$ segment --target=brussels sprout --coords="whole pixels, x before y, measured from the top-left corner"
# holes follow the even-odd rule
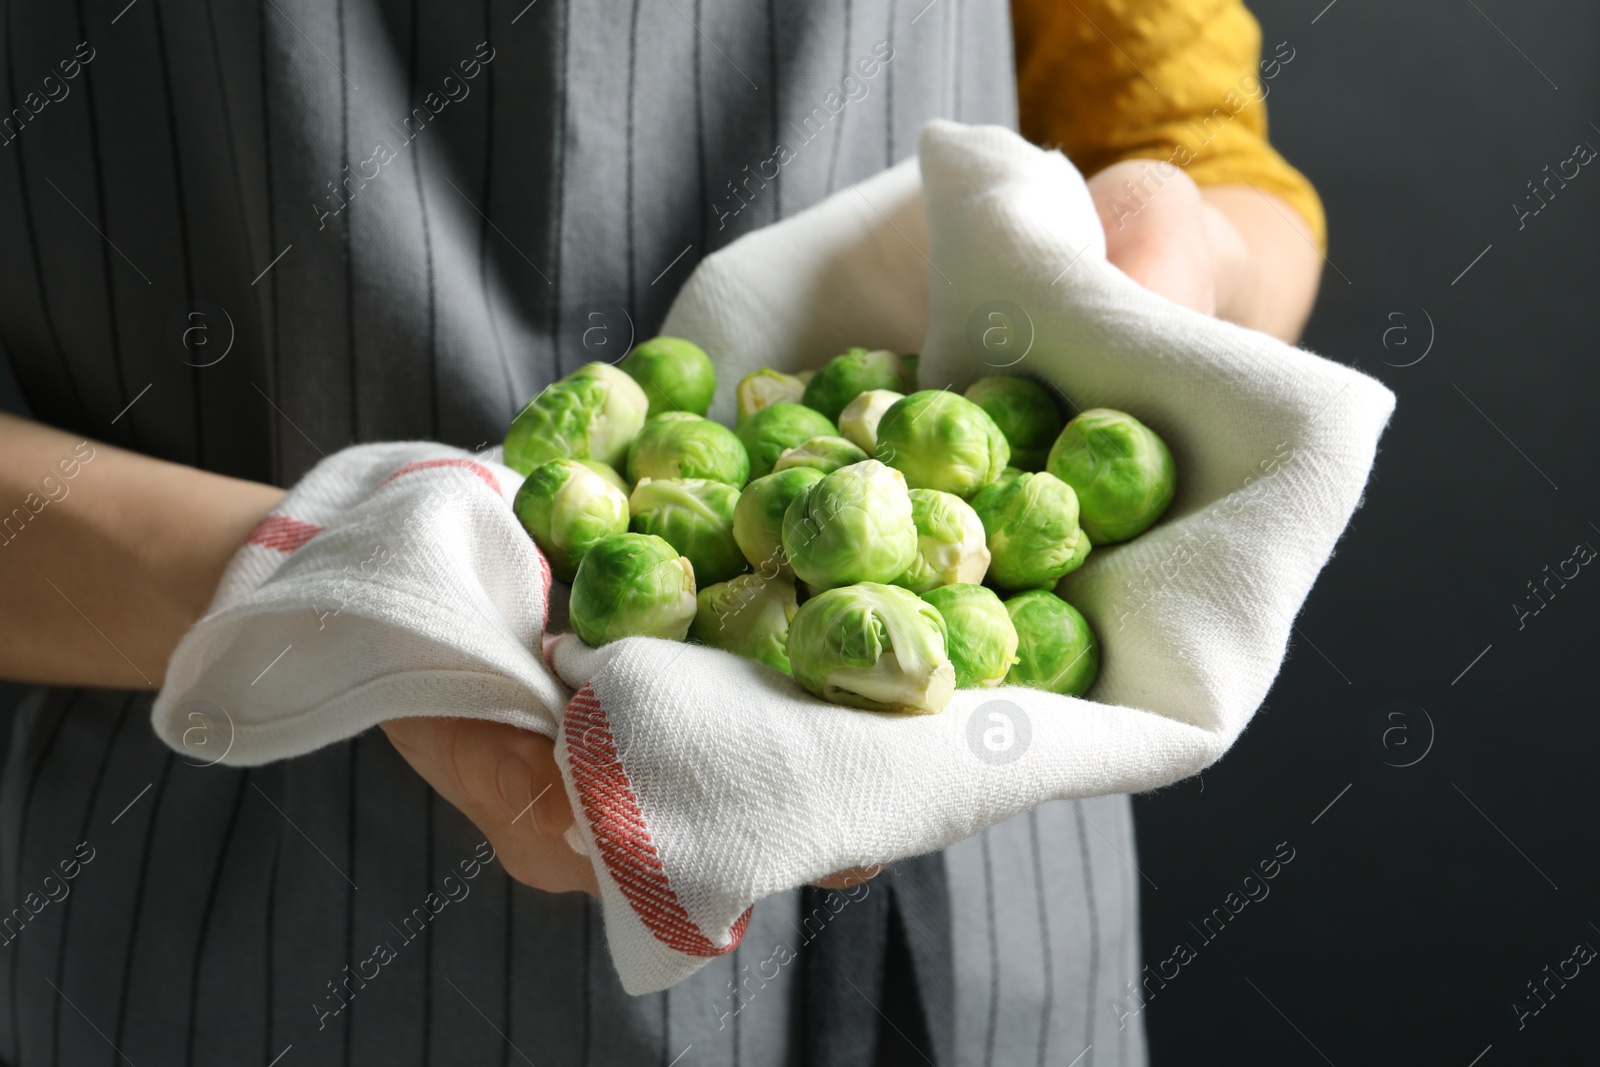
[[[817,436],[836,436],[837,430],[829,419],[809,407],[787,402],[776,402],[768,405],[741,421],[737,428],[737,435],[747,451],[751,478],[758,478],[769,473],[782,452]]]
[[[1099,642],[1087,621],[1078,610],[1048,590],[1032,590],[1011,598],[1005,605],[1018,634],[1017,661],[1006,677],[1007,683],[1079,697],[1088,691],[1097,676],[1100,660]]]
[[[1176,472],[1172,455],[1162,439],[1132,415],[1104,408],[1084,411],[1068,423],[1048,455],[1047,470],[1071,486],[1078,493],[1082,524],[1097,545],[1126,541],[1144,531],[1159,518],[1171,502],[1176,488]]]
[[[953,584],[939,587],[921,594],[923,599],[934,606],[947,625],[947,652],[954,666],[957,688],[993,687],[1001,684],[1013,666],[1018,663],[1018,634],[1005,605],[992,590],[977,584]]]
[[[983,524],[971,505],[950,493],[926,489],[911,489],[909,493],[912,503],[912,512],[918,535],[918,551],[915,559],[893,583],[920,594],[943,585],[981,582],[989,566],[990,556]]]
[[[1011,463],[1025,471],[1038,471],[1044,469],[1050,448],[1063,428],[1063,420],[1054,400],[1043,386],[1029,379],[1010,375],[995,375],[981,378],[968,387],[963,396],[985,410],[1001,430],[1011,448]]]
[[[682,641],[696,613],[695,580],[690,563],[662,538],[636,533],[624,533],[599,541],[584,557],[573,580],[570,603],[570,619],[575,632],[587,644],[597,647],[628,636],[648,636]]]
[[[1081,567],[1088,557],[1093,546],[1088,532],[1080,526],[1080,535],[1066,574],[1070,573]]]
[[[659,336],[638,345],[620,361],[619,366],[642,386],[649,403],[647,418],[669,411],[681,411],[704,416],[709,409],[715,390],[715,373],[710,358],[697,344],[680,338]]]
[[[805,392],[805,382],[798,376],[786,374],[769,368],[764,368],[743,377],[736,388],[737,419],[741,421],[767,406],[782,402],[799,404]]]
[[[579,460],[578,462],[603,478],[610,484],[622,492],[625,498],[632,490],[626,479],[611,465],[593,460]]]
[[[644,478],[663,479],[687,478],[720,481],[737,487],[745,485],[749,475],[749,458],[739,437],[719,423],[686,412],[670,412],[650,418],[628,452],[627,465],[629,479],[636,483]]]
[[[504,441],[505,464],[525,475],[535,467],[555,459],[591,459],[614,466],[624,458],[631,443],[642,428],[649,404],[644,392],[634,379],[615,367],[602,363],[590,363],[545,388],[515,417]]]
[[[915,388],[914,357],[905,357],[886,350],[870,351],[864,348],[853,347],[843,354],[835,357],[818,370],[805,388],[802,403],[820,412],[830,420],[837,420],[845,406],[863,391],[882,389],[909,392]]]
[[[570,582],[581,559],[590,548],[601,540],[627,531],[629,515],[627,495],[610,484],[605,478],[577,461],[557,460],[539,466],[525,479],[514,500],[514,511],[525,529],[545,553],[556,578]]]
[[[997,478],[1008,465],[1011,450],[999,428],[982,408],[954,392],[926,389],[896,402],[885,412],[877,428],[877,458],[903,472],[910,487],[944,490],[966,499]]]
[[[798,467],[809,467],[829,474],[844,466],[868,460],[868,454],[845,438],[832,436],[820,436],[812,438],[781,453],[773,468],[774,473]]]
[[[1078,523],[1078,503],[1072,488],[1046,472],[1024,474],[986,487],[973,498],[972,505],[982,521],[992,557],[989,570],[990,581],[1003,588],[1014,590],[1049,587],[1080,564],[1088,551],[1079,544],[1084,535]]]
[[[746,562],[733,536],[733,515],[740,494],[736,488],[725,483],[701,479],[645,479],[639,482],[629,500],[631,516],[630,527],[634,532],[661,537],[691,562],[698,584],[710,584],[725,581],[746,569]]]
[[[801,606],[790,625],[787,647],[794,678],[811,693],[833,702],[870,710],[936,713],[948,704],[955,686],[955,668],[946,653],[946,625],[936,609],[907,590],[892,586],[866,582],[819,593]]]
[[[823,479],[823,472],[810,467],[796,467],[759,478],[751,482],[741,494],[734,513],[734,537],[745,557],[761,576],[781,575],[792,577],[793,572],[782,546],[782,531],[785,511],[794,498]]]
[[[819,590],[863,582],[888,582],[902,574],[917,557],[918,539],[910,498],[900,473],[872,459],[834,471],[795,498],[785,512],[782,536],[784,550],[797,577]]]
[[[841,434],[861,448],[870,455],[876,452],[877,428],[882,416],[892,404],[903,398],[904,394],[888,389],[873,389],[862,392],[849,402],[841,412],[838,422]]]
[[[692,640],[719,648],[762,662],[787,674],[791,671],[786,644],[790,623],[798,609],[796,589],[792,581],[784,578],[764,578],[756,574],[742,574],[729,581],[702,589],[697,596],[697,612],[688,636]]]

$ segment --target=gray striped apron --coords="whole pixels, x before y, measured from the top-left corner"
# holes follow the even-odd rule
[[[497,437],[521,402],[557,375],[648,336],[701,256],[909,155],[927,118],[1015,124],[1009,19],[1002,0],[589,0],[278,0],[225,4],[204,0],[10,0],[0,21],[0,340],[35,417],[75,432],[230,475],[289,485],[322,456],[354,442],[429,437],[472,449]],[[149,694],[41,689],[22,706],[0,788],[0,1054],[6,1064],[770,1064],[800,1057],[801,968],[770,963],[802,921],[798,891],[760,902],[741,947],[668,992],[632,999],[619,988],[593,902],[516,886],[483,853],[475,830],[410,771],[378,732],[295,760],[246,771],[198,765],[159,746],[148,727]],[[1109,1006],[1137,976],[1137,887],[1127,798],[1048,804],[947,851],[956,1063],[1141,1064],[1142,1029]]]

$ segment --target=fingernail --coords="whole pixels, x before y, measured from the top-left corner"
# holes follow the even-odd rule
[[[529,806],[532,799],[531,791],[532,773],[530,766],[518,756],[512,754],[504,757],[499,765],[497,775],[499,788],[513,818],[522,815]]]
[[[536,821],[539,831],[543,834],[562,834],[572,823],[563,787],[559,781],[553,783],[541,796],[536,798],[532,815]]]

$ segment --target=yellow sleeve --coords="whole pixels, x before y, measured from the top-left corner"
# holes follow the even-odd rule
[[[1315,188],[1268,143],[1265,98],[1295,53],[1284,43],[1262,59],[1260,26],[1240,0],[1012,0],[1022,134],[1034,143],[1061,148],[1087,176],[1114,162],[1135,158],[1164,159],[1182,167],[1198,184],[1251,184],[1288,202],[1308,221],[1320,248],[1326,244],[1325,216]]]

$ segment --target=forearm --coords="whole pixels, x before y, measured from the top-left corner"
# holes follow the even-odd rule
[[[1243,185],[1201,186],[1201,195],[1208,207],[1208,235],[1217,277],[1216,315],[1292,342],[1298,338],[1310,314],[1318,289],[1323,261],[1310,225],[1300,213],[1277,196]]]
[[[181,636],[205,610],[227,563],[254,525],[283,495],[277,488],[198,471],[84,439],[0,413],[0,677],[18,681],[151,689],[161,685],[168,659]]]

